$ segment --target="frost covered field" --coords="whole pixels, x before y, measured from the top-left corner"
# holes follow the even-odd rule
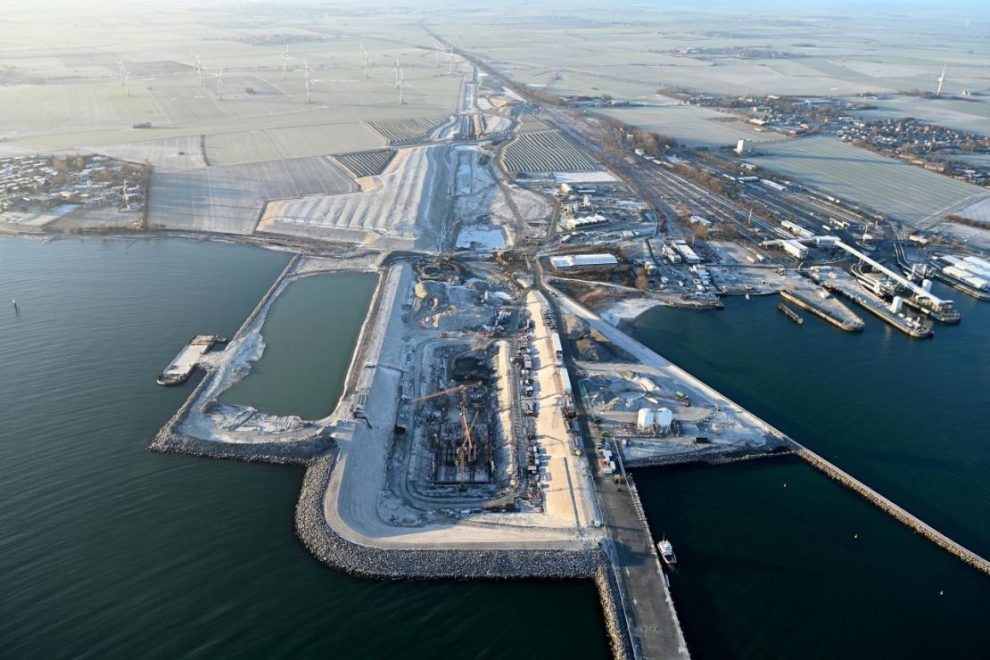
[[[880,213],[887,214],[913,225],[925,227],[933,226],[947,215],[989,196],[986,189],[966,183],[826,137],[808,137],[759,147],[759,155],[747,159],[769,169],[795,178],[805,185],[827,191],[841,198],[867,205]]]
[[[600,169],[597,163],[589,156],[578,150],[557,130],[527,132],[516,136],[505,148],[502,155],[503,166],[510,172],[556,172],[591,171]]]
[[[618,108],[601,110],[601,114],[618,119],[632,126],[673,137],[681,144],[690,147],[707,147],[734,146],[739,139],[751,139],[754,144],[781,140],[785,138],[783,134],[769,131],[759,132],[736,116],[702,107],[671,102],[665,104],[649,107]]]
[[[634,16],[618,16],[614,5],[604,4],[598,8],[582,7],[581,20],[564,21],[552,12],[535,6],[517,10],[509,17],[481,11],[448,14],[436,20],[437,30],[458,43],[472,43],[472,49],[520,82],[564,94],[606,94],[633,99],[651,98],[660,90],[674,88],[728,94],[843,95],[933,90],[942,65],[948,66],[945,90],[952,94],[988,88],[986,64],[990,59],[986,22],[974,15],[970,24],[947,16],[937,18],[909,10],[854,17],[835,12],[810,14],[790,13],[782,19],[739,8],[706,12],[694,9],[672,10],[669,6],[636,4]]]

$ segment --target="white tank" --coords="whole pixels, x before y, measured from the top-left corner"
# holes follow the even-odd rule
[[[927,292],[930,292],[932,287],[932,280],[926,278],[922,282],[922,289]]]
[[[896,314],[900,312],[902,308],[903,304],[903,298],[899,296],[895,296],[892,301],[890,305],[890,311]]]

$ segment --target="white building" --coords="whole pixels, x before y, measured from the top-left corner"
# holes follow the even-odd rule
[[[736,154],[742,156],[750,153],[752,149],[752,141],[749,139],[739,139],[734,150]]]
[[[781,246],[786,253],[795,258],[799,259],[803,259],[807,257],[809,250],[809,248],[796,240],[785,240],[781,242]]]
[[[618,260],[614,255],[605,253],[599,254],[581,254],[554,256],[549,259],[554,268],[559,269],[577,268],[607,266],[618,265]]]

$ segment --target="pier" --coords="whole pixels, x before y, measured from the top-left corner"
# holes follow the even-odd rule
[[[902,310],[903,302],[898,303],[898,298],[890,305],[864,289],[844,271],[837,269],[824,269],[812,272],[812,277],[828,290],[839,293],[897,329],[914,338],[924,338],[933,335],[933,323],[927,319],[909,315]]]
[[[844,305],[830,297],[816,300],[810,295],[791,289],[780,290],[780,297],[834,325],[847,332],[858,332],[864,330],[865,324],[862,319],[853,313]]]
[[[926,300],[936,310],[952,305],[952,301],[941,299],[933,293],[860,251],[840,241],[836,241],[835,246],[856,257],[870,266],[876,271],[882,273],[903,287],[909,289],[915,298]]]
[[[778,310],[797,324],[799,325],[803,325],[804,319],[792,309],[785,304],[781,302],[778,306]]]
[[[157,378],[157,384],[164,386],[172,386],[182,384],[188,379],[192,372],[200,363],[204,355],[217,343],[226,343],[226,338],[215,335],[197,335],[183,348],[166,368]]]

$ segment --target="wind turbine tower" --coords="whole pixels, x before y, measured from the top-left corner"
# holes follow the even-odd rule
[[[291,58],[289,54],[289,47],[286,43],[281,60],[283,79],[287,78],[287,73],[289,65]]]
[[[364,47],[362,42],[360,45],[360,55],[361,67],[364,73],[364,77],[367,78],[367,72],[369,64],[369,58],[368,53]]]
[[[307,104],[311,103],[311,86],[320,80],[312,79],[311,76],[310,69],[306,60],[303,60],[304,68],[304,84]]]
[[[223,75],[224,71],[222,65],[215,74],[216,84],[216,92],[218,100],[223,101]]]
[[[203,84],[203,68],[200,61],[198,57],[194,52],[190,51],[194,62],[194,73],[201,87]]]
[[[396,81],[394,86],[398,89],[399,95],[399,103],[400,105],[404,104],[404,89],[409,87],[409,84],[405,81],[403,69],[399,68]]]
[[[130,87],[128,85],[128,73],[123,56],[121,56],[118,63],[119,67],[119,76],[121,84],[127,91],[127,96],[130,97],[131,93]]]
[[[941,96],[943,86],[945,77],[946,69],[944,65],[942,71],[938,79],[938,83],[937,87],[936,96]]]

